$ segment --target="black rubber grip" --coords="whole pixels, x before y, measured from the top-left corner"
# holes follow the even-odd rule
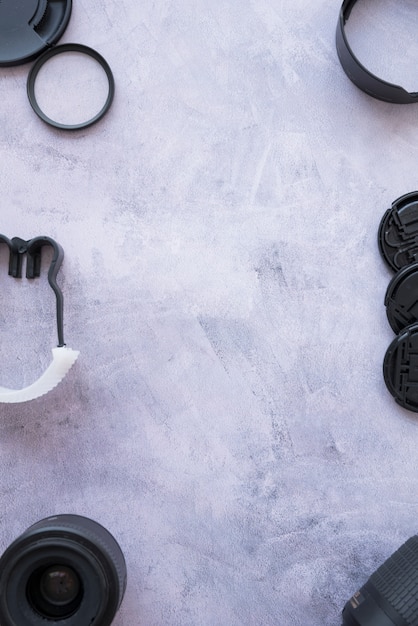
[[[418,536],[413,536],[408,540],[372,574],[367,584],[367,588],[373,587],[376,591],[405,621],[409,626],[418,626]]]

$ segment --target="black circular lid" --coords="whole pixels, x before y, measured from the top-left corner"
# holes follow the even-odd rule
[[[406,327],[418,321],[418,263],[414,263],[399,270],[392,279],[387,289],[385,300],[386,310],[389,323],[394,332],[398,333]]]
[[[405,328],[394,340],[389,347],[384,358],[383,369],[384,379],[388,389],[398,404],[411,411],[418,412],[418,322]]]
[[[404,195],[393,202],[392,207],[386,212],[381,221],[378,232],[378,241],[379,249],[384,259],[392,269],[397,270],[405,266],[418,261],[418,192],[414,191]]]
[[[71,16],[72,0],[0,0],[0,66],[9,66],[22,64],[34,59],[41,53],[55,43],[63,34]]]

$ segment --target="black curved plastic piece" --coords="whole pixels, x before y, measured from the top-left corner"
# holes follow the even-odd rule
[[[393,202],[391,209],[388,209],[381,220],[378,231],[378,244],[381,255],[386,262],[393,270],[397,271],[407,265],[418,262],[418,191],[414,191],[400,197]]]
[[[26,278],[32,279],[40,276],[41,268],[41,254],[43,246],[50,246],[53,250],[53,254],[48,273],[48,282],[55,294],[56,300],[56,311],[58,342],[58,347],[65,346],[63,330],[63,295],[61,290],[56,281],[57,274],[60,268],[64,256],[64,252],[61,246],[56,241],[49,237],[45,236],[40,236],[27,241],[15,236],[10,240],[4,235],[0,235],[0,243],[5,243],[9,248],[9,275],[16,278],[21,278],[22,274],[22,267],[23,255],[27,254],[26,271]]]
[[[384,379],[388,389],[399,405],[411,411],[418,412],[418,322],[405,328],[393,341],[390,345],[384,358],[383,369]]]
[[[14,264],[16,260],[19,260],[18,256],[14,254],[14,248],[12,243],[10,239],[9,239],[4,235],[0,234],[0,244],[3,243],[7,245],[9,249],[9,268],[8,272],[10,276],[16,277],[20,277],[21,273],[21,264],[15,267]]]
[[[418,92],[409,92],[400,86],[393,84],[381,79],[373,74],[362,65],[353,52],[348,42],[345,32],[345,25],[350,15],[351,11],[357,0],[344,0],[340,12],[336,33],[336,46],[339,59],[344,71],[350,80],[360,89],[369,95],[380,100],[392,103],[403,104],[418,103]]]
[[[64,32],[71,17],[72,5],[72,0],[0,0],[0,66],[11,66],[23,64],[34,59],[60,39]]]
[[[64,130],[79,130],[90,126],[100,120],[110,108],[114,97],[115,87],[114,78],[110,67],[105,59],[95,50],[85,45],[73,43],[69,43],[54,47],[46,51],[37,60],[30,70],[27,81],[27,92],[30,104],[37,115],[46,123],[57,128]],[[66,53],[67,52],[76,52],[88,55],[100,64],[105,72],[108,80],[109,89],[107,98],[101,110],[94,116],[88,120],[77,124],[66,124],[55,121],[45,114],[37,102],[35,92],[35,84],[37,76],[41,68],[49,59],[58,54]]]

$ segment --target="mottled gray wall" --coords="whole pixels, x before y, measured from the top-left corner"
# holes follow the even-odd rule
[[[395,198],[417,188],[418,106],[391,105],[374,100],[353,87],[339,65],[333,44],[340,3],[322,0],[310,5],[304,0],[141,0],[74,0],[73,16],[61,42],[81,42],[98,50],[112,66],[116,83],[115,101],[107,117],[91,128],[71,134],[52,129],[36,117],[28,103],[24,86],[30,65],[0,69],[0,135],[1,233],[27,239],[44,233],[60,241],[66,255],[59,277],[65,296],[65,335],[68,346],[80,350],[80,357],[61,385],[47,396],[26,404],[0,406],[0,550],[31,523],[52,513],[75,512],[93,517],[114,532],[126,555],[129,577],[125,599],[114,626],[339,626],[341,606],[382,560],[417,530],[417,423],[414,415],[398,407],[385,388],[381,371],[384,354],[393,336],[382,303],[391,274],[379,257],[375,238],[380,218]],[[55,342],[54,299],[44,276],[33,284],[8,278],[5,246],[0,251],[2,367],[0,385],[27,385],[45,369]],[[372,70],[411,89],[417,88],[416,4],[364,0],[346,25],[360,55]]]

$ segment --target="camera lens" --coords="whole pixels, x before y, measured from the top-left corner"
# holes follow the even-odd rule
[[[412,626],[418,623],[418,536],[413,536],[405,543],[374,572],[366,583],[346,604],[342,613],[344,626]]]
[[[126,566],[122,551],[114,538],[104,527],[90,519],[75,515],[59,515],[39,521],[28,529],[8,547],[0,560],[0,626],[59,626],[65,619],[65,626],[109,626],[121,604],[126,585]]]

